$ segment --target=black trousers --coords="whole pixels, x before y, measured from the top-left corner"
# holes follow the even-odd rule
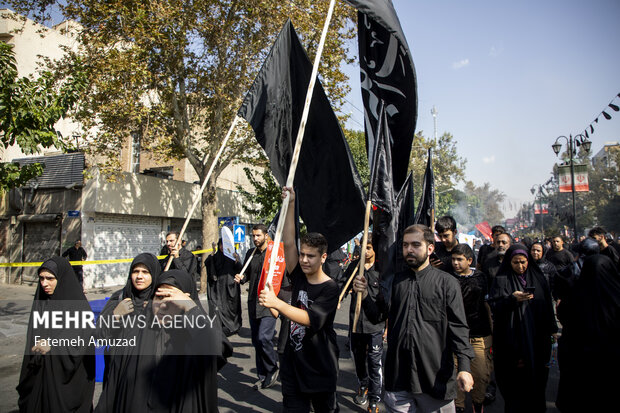
[[[276,319],[270,316],[257,319],[250,317],[251,337],[252,344],[255,349],[256,366],[258,378],[262,380],[270,373],[274,371],[277,367],[278,356],[274,347],[276,330],[275,331]]]
[[[351,351],[355,364],[356,372],[360,385],[368,388],[368,395],[376,400],[380,399],[382,387],[382,366],[383,344],[383,337],[382,332],[370,333],[372,334],[358,333],[351,333]]]

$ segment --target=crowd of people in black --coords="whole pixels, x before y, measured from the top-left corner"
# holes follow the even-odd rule
[[[372,234],[364,252],[358,242],[350,263],[344,266],[344,254],[333,255],[328,265],[327,242],[321,234],[307,233],[297,244],[292,206],[285,219],[283,241],[287,273],[278,294],[270,283],[258,291],[269,238],[266,225],[252,227],[253,248],[244,257],[227,258],[220,245],[204,262],[208,276],[208,307],[199,301],[194,276],[200,268],[194,256],[184,248],[176,248],[179,233],[169,233],[163,261],[148,253],[137,255],[131,264],[126,285],[111,296],[98,318],[118,322],[140,316],[146,324],[124,324],[120,329],[98,323],[94,329],[77,329],[80,336],[133,344],[106,348],[102,395],[93,403],[94,376],[94,348],[66,344],[67,330],[39,327],[42,311],[62,308],[69,300],[76,311],[89,309],[80,281],[66,259],[54,256],[40,267],[18,390],[20,412],[179,412],[217,412],[217,373],[233,353],[227,338],[241,328],[241,285],[248,285],[248,309],[252,343],[255,353],[258,392],[281,381],[283,412],[339,412],[337,392],[339,350],[333,323],[346,279],[354,277],[346,292],[361,296],[361,313],[354,326],[356,299],[351,299],[349,345],[359,383],[353,402],[370,412],[378,412],[381,400],[389,412],[462,412],[468,402],[475,413],[494,400],[496,386],[502,394],[506,412],[544,412],[548,406],[545,394],[553,345],[557,340],[560,377],[556,406],[563,412],[609,410],[613,403],[614,380],[606,380],[620,365],[617,347],[620,337],[620,257],[617,244],[607,238],[605,230],[597,227],[567,250],[560,235],[543,240],[515,240],[500,226],[493,227],[492,243],[480,247],[476,254],[469,245],[458,243],[456,221],[448,215],[437,220],[434,230],[418,224],[408,227],[401,238],[405,267],[383,279],[377,270]],[[214,320],[208,327],[165,325],[163,319],[181,315],[187,318]],[[294,202],[293,188],[283,188],[283,199]],[[365,259],[364,271],[356,270],[361,253]],[[208,352],[198,348],[211,341]],[[164,271],[168,258],[172,259],[170,268]]]

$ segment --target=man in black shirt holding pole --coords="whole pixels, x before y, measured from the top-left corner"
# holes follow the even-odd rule
[[[388,319],[388,347],[385,368],[385,403],[390,411],[397,412],[421,411],[426,412],[454,412],[454,401],[457,385],[460,390],[468,392],[472,389],[473,379],[470,373],[470,361],[474,356],[469,340],[469,333],[459,283],[449,274],[429,265],[429,256],[434,250],[434,236],[430,228],[420,225],[412,225],[403,232],[403,255],[409,268],[394,275],[390,297],[385,290],[374,300],[369,296],[365,277],[359,275],[354,282],[354,290],[363,294],[364,299],[362,304],[367,317],[375,323]],[[458,374],[455,374],[454,355],[457,360]]]

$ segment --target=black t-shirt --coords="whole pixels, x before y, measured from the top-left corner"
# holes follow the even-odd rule
[[[310,284],[298,263],[290,276],[292,287],[291,305],[307,311],[310,319],[310,326],[306,327],[290,320],[290,330],[284,355],[281,365],[282,377],[294,377],[298,388],[302,393],[332,392],[336,391],[338,372],[338,350],[336,334],[333,327],[333,323],[337,308],[339,294],[339,290],[335,281],[331,279],[320,284]],[[290,383],[283,383],[283,387],[289,387]]]
[[[572,266],[574,259],[573,255],[569,251],[565,249],[558,251],[552,249],[547,252],[546,259],[556,266],[557,270],[561,271],[569,266]]]

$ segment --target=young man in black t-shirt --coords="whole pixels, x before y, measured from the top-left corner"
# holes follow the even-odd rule
[[[289,206],[284,225],[283,238],[286,267],[292,286],[291,305],[277,298],[270,284],[260,294],[259,303],[270,309],[274,317],[280,313],[290,319],[290,331],[280,368],[284,412],[309,412],[311,405],[317,413],[339,411],[336,395],[336,387],[338,375],[338,348],[333,323],[338,303],[339,289],[335,281],[323,272],[322,266],[327,256],[327,241],[323,235],[316,233],[309,233],[301,238],[300,247],[298,252],[295,239],[294,204],[295,194],[292,188],[284,187],[283,192],[284,203],[288,192]]]
[[[474,413],[482,412],[485,393],[489,382],[492,365],[490,350],[492,341],[492,334],[490,310],[485,298],[488,292],[486,274],[472,268],[473,252],[468,244],[459,244],[452,251],[452,273],[460,283],[469,331],[469,340],[475,355],[471,362],[471,371],[474,381],[474,386],[470,393],[472,398]],[[465,393],[459,390],[455,402],[457,413],[465,411]]]

